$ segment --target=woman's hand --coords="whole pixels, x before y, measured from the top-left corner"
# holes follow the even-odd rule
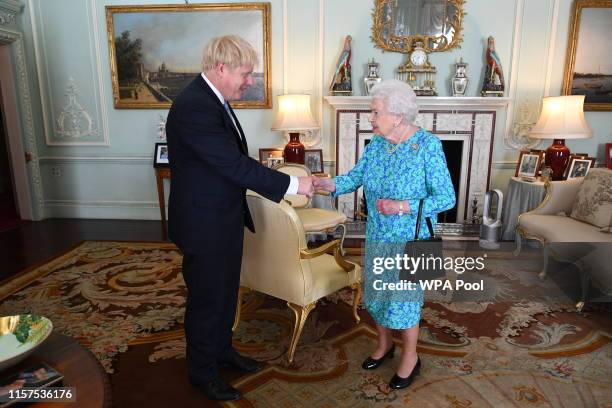
[[[330,192],[335,192],[336,188],[335,182],[333,178],[321,178],[314,176],[313,177],[313,185],[316,191],[317,190],[322,190]]]
[[[398,214],[403,215],[411,212],[408,201],[406,200],[402,200],[378,199],[376,202],[376,207],[379,213],[386,215],[391,215]]]

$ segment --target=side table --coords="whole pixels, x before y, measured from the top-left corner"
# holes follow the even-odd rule
[[[504,201],[502,217],[502,240],[515,241],[515,229],[518,221],[518,217],[521,213],[529,211],[537,207],[543,200],[545,194],[544,181],[527,182],[518,177],[511,177]]]
[[[102,366],[91,352],[80,345],[76,340],[61,334],[54,332],[35,352],[17,365],[6,370],[2,375],[7,375],[11,372],[15,372],[44,361],[64,375],[63,387],[74,387],[76,392],[76,402],[39,402],[32,405],[38,408],[58,408],[62,407],[71,408],[77,407],[82,408],[106,408],[112,406],[111,397],[111,389],[108,377]]]
[[[170,179],[171,175],[171,169],[167,167],[155,167],[158,199],[160,211],[162,227],[162,235],[164,240],[167,240],[167,224],[165,199],[164,180],[165,178]]]

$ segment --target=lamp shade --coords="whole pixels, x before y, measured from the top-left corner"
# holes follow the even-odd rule
[[[271,130],[294,131],[299,131],[319,128],[311,113],[310,104],[310,95],[304,94],[299,95],[282,95],[278,97],[278,104],[279,106],[275,121],[272,126]]]
[[[530,137],[541,139],[584,139],[592,137],[592,132],[586,122],[583,109],[584,99],[584,95],[573,95],[569,96],[547,97],[543,98],[543,107],[537,122],[530,132]]]

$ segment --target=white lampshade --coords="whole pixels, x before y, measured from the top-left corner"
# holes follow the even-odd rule
[[[311,113],[310,104],[310,95],[304,94],[300,95],[282,95],[278,97],[278,104],[279,106],[275,121],[271,128],[272,130],[295,131],[315,129],[319,128]]]
[[[543,104],[541,113],[539,119],[535,125],[531,130],[529,136],[533,138],[544,139],[584,139],[592,137],[592,132],[586,122],[583,109],[584,99],[584,95],[574,95],[570,96],[547,97],[543,98]]]

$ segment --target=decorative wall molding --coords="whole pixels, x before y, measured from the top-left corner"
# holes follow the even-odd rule
[[[519,102],[515,120],[514,119],[513,127],[510,133],[506,135],[506,141],[507,145],[515,149],[530,149],[538,146],[542,141],[538,139],[533,139],[529,137],[529,132],[536,123],[539,104],[534,104],[530,99],[526,99]]]
[[[33,220],[41,220],[43,212],[43,193],[40,170],[38,160],[38,151],[36,145],[33,120],[31,92],[30,94],[23,36],[21,33],[0,28],[0,44],[9,44],[13,50],[14,62],[14,67],[16,71],[17,81],[18,97],[20,105],[20,112],[22,123],[22,130],[24,134],[25,151],[31,154],[32,159],[27,165],[30,179],[34,213],[32,215]]]
[[[0,10],[0,24],[5,25],[11,24],[15,22],[15,19],[16,15],[12,13],[8,13],[2,10]]]
[[[93,103],[97,113],[103,112],[99,115],[103,124],[103,131],[101,135],[88,125],[85,133],[75,129],[73,125],[68,131],[65,127],[62,134],[59,123],[63,121],[62,114],[70,116],[68,112],[54,108],[55,99],[50,86],[52,82],[49,70],[50,64],[47,58],[44,32],[40,32],[37,17],[42,18],[43,14],[41,7],[41,2],[34,3],[34,0],[28,0],[30,11],[30,21],[32,29],[36,66],[38,75],[46,143],[49,146],[70,146],[74,145],[85,146],[109,146],[108,129],[108,121],[102,113],[106,113],[105,101],[102,100],[102,92],[100,88],[103,76],[101,69],[99,46],[94,40],[98,37],[97,28],[97,17],[94,6],[89,10],[90,1],[85,2],[86,12],[89,16],[89,37],[91,45],[90,50],[90,65],[95,73],[97,68],[97,75],[92,75],[91,83],[94,88],[94,94]],[[83,105],[79,103],[81,109],[86,115],[80,114],[81,118],[89,116],[89,119],[81,119],[81,123],[91,120],[93,125],[92,115],[84,109]],[[66,89],[71,88],[70,81],[73,76],[69,75],[67,82]],[[59,117],[55,118],[55,111],[60,112]],[[73,109],[70,113],[76,113]],[[98,83],[98,88],[94,87]]]
[[[98,219],[127,219],[150,220],[159,220],[160,216],[159,205],[157,201],[120,201],[82,200],[45,200],[45,218],[75,218]]]
[[[103,66],[102,59],[102,53],[99,29],[100,16],[98,12],[99,6],[98,8],[97,0],[90,0],[90,12],[92,29],[90,31],[90,36],[93,36],[94,47],[91,50],[92,53],[95,49],[95,57],[97,72],[97,79],[99,96],[96,100],[96,107],[99,103],[101,128],[103,135],[104,145],[109,146],[110,144],[110,138],[107,96],[104,78],[107,78],[107,67]]]
[[[78,95],[78,88],[74,79],[70,77],[67,85],[65,94],[67,98],[67,102],[62,108],[58,116],[55,131],[55,133],[69,139],[76,140],[89,136],[96,136],[98,132],[94,125],[94,121],[90,114],[81,104],[77,99]]]
[[[39,158],[39,162],[44,165],[53,164],[68,164],[75,165],[79,164],[96,165],[104,164],[105,165],[111,164],[116,165],[143,165],[152,166],[153,162],[153,158],[148,156],[137,156],[133,157],[123,156],[108,157],[88,156],[47,156]]]

